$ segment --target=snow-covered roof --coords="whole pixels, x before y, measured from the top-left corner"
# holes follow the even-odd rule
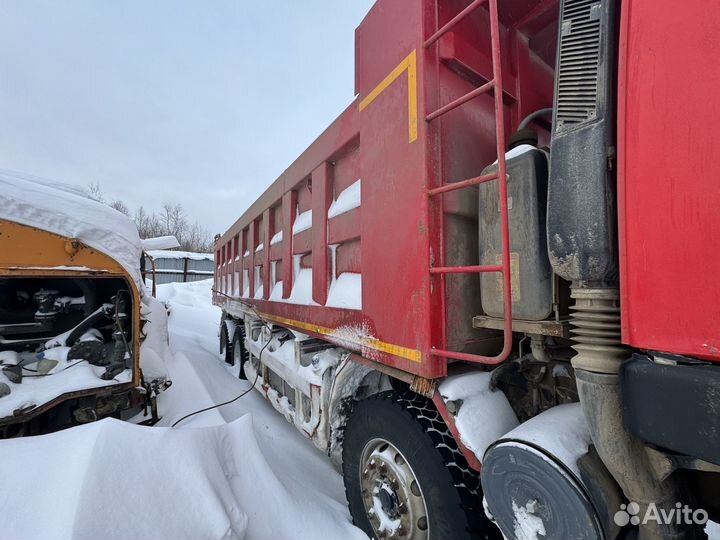
[[[146,252],[154,259],[183,259],[187,258],[193,260],[214,260],[214,255],[211,253],[200,253],[183,251],[169,250],[151,250]]]
[[[87,198],[79,188],[17,173],[0,170],[0,219],[34,227],[69,238],[75,238],[87,245],[109,256],[121,264],[136,282],[140,282],[140,270],[139,263],[142,251],[141,244],[137,229],[131,219],[120,212],[106,205]]]
[[[180,245],[176,237],[171,235],[142,239],[141,242],[143,249],[147,251],[152,250],[167,250],[179,247]]]

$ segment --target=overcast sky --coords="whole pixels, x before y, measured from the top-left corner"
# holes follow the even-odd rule
[[[190,217],[201,222],[212,234],[224,231],[242,212],[324,129],[354,98],[354,31],[375,0],[53,0],[0,0],[0,167],[83,186],[98,182],[108,199],[122,198],[133,210],[141,204],[153,210],[167,200],[183,203]]]

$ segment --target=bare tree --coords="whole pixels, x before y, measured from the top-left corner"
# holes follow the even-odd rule
[[[208,231],[195,222],[188,229],[185,239],[185,245],[184,249],[188,251],[201,252],[211,252],[213,249],[213,239]]]
[[[188,229],[188,222],[183,208],[179,203],[165,202],[160,213],[160,221],[167,235],[174,235],[178,240],[182,244]]]
[[[123,201],[119,200],[116,200],[109,204],[109,206],[119,211],[127,216],[130,216],[130,211],[128,207]]]
[[[175,236],[178,240],[181,250],[195,252],[210,252],[213,248],[213,240],[209,232],[196,221],[191,223],[183,206],[179,202],[165,201],[162,206],[162,210],[155,212],[148,212],[143,206],[137,207],[132,217],[141,238],[149,238],[170,235]],[[107,203],[99,183],[90,183],[87,188],[88,197],[99,202],[106,204],[130,217],[131,215],[130,209],[124,201],[118,199]]]
[[[89,183],[87,186],[87,197],[97,202],[104,203],[105,201],[101,188],[99,183]]]

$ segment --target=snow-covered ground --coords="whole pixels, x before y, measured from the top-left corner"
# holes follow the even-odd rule
[[[185,414],[233,398],[248,388],[250,383],[237,379],[237,370],[226,368],[218,353],[217,339],[220,311],[210,304],[210,281],[158,286],[158,297],[170,306],[169,324],[171,356],[166,367],[174,385],[158,398],[162,419],[157,427],[144,427],[110,419],[44,436],[0,442],[0,539],[186,539],[361,539],[367,537],[351,524],[340,475],[331,467],[329,460],[254,391],[233,404],[197,415],[172,428],[168,427]]]

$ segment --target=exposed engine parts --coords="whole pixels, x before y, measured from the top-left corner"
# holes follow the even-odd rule
[[[514,411],[520,421],[525,421],[557,405],[578,402],[578,397],[574,371],[569,361],[572,352],[567,345],[554,342],[546,345],[544,336],[532,335],[531,340],[531,351],[520,355],[502,364],[492,372],[490,388],[503,390],[513,406]]]
[[[0,306],[0,404],[19,402],[9,410],[0,410],[0,420],[8,415],[17,417],[69,392],[76,392],[107,385],[107,381],[129,382],[133,356],[132,315],[132,296],[123,280],[118,279],[28,278],[0,278],[0,297],[7,302]],[[37,380],[61,377],[60,390],[54,390],[52,384],[36,385]],[[81,418],[90,414],[78,413]]]

